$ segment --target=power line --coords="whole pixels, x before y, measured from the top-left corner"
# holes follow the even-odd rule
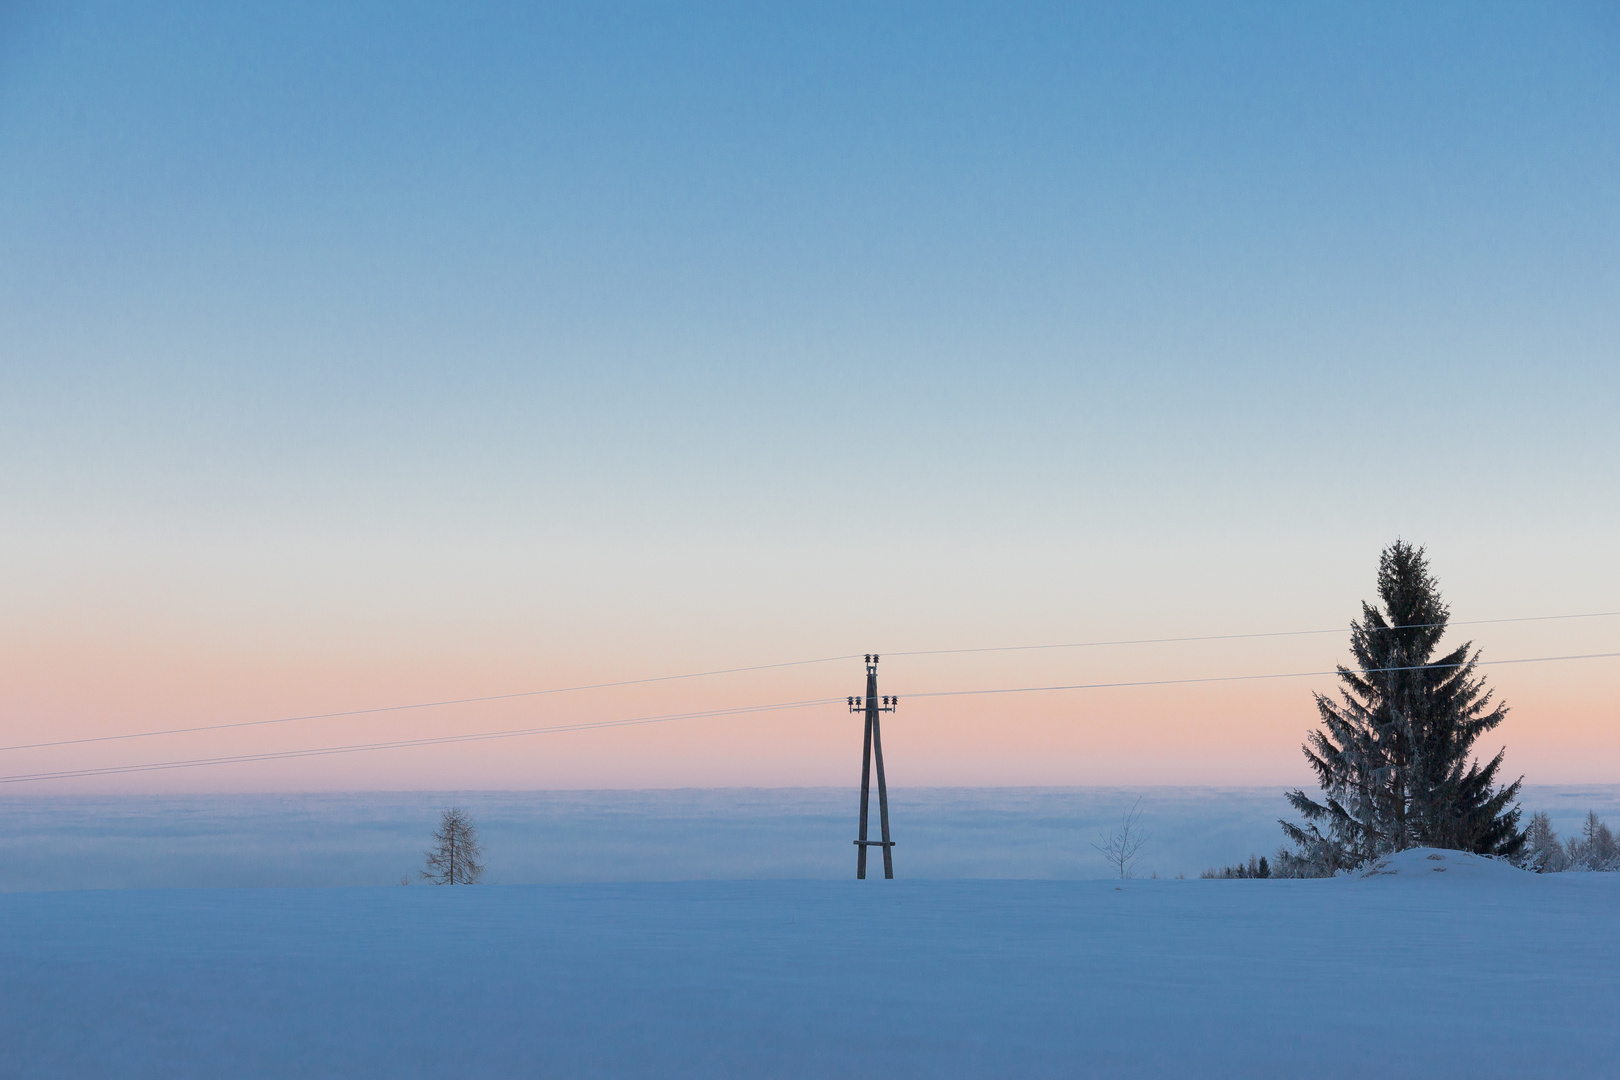
[[[0,752],[36,749],[269,725],[311,720],[339,718],[531,697],[646,684],[825,663],[858,658],[859,653],[851,655],[757,665],[752,666],[513,693],[323,713],[112,735],[79,738],[0,747]]]
[[[271,725],[312,720],[341,718],[533,697],[811,665],[856,659],[861,653],[829,657],[530,691],[228,723],[49,741],[0,747],[0,753]],[[1093,641],[1089,642],[889,652],[889,656],[924,656],[1068,649],[1170,643],[1185,643],[1346,633],[1345,627],[1328,629]],[[1620,616],[1620,611],[1495,619],[1368,628],[1370,632],[1410,629],[1598,618]]]
[[[395,741],[203,758],[17,775],[0,777],[0,784],[166,770],[213,765],[321,756],[377,750],[439,745],[658,723],[676,720],[727,716],[805,708],[835,703],[838,699],[827,698],[792,702],[551,726]]]
[[[837,697],[793,702],[555,726],[286,751],[27,774],[0,777],[0,784],[133,773],[213,765],[319,756],[377,750],[440,745],[576,731],[803,708],[836,703]],[[1361,674],[1462,668],[1466,662],[1358,669],[1338,668],[1333,670],[1104,683],[925,692],[904,695],[911,698],[928,698],[1266,680],[1329,676],[1348,671]],[[1490,666],[1616,658],[1620,652],[1477,661],[1478,666]]]
[[[1075,690],[1231,682],[1315,677],[1336,675],[1342,670],[1357,674],[1373,674],[1404,671],[1451,669],[1467,666],[1467,662],[1451,664],[1437,664],[1371,668],[1337,668],[1332,670],[1235,676],[1222,676],[1080,684],[913,693],[904,695],[909,698],[927,698]],[[1583,660],[1620,657],[1620,652],[1511,659],[1474,662],[1481,666],[1485,666]]]
[[[1348,632],[1345,627],[1325,629],[1114,640],[1050,644],[929,650],[885,653],[891,656],[957,655],[979,653],[1046,650],[1170,643],[1185,643],[1317,635]],[[1367,632],[1385,632],[1398,630],[1597,618],[1620,616],[1620,611],[1606,612],[1445,622],[1362,628]]]

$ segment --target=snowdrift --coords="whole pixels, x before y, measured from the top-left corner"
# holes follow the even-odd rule
[[[1354,876],[1364,879],[1399,879],[1405,881],[1417,880],[1434,884],[1448,884],[1462,881],[1495,884],[1521,884],[1534,879],[1535,875],[1501,860],[1460,851],[1422,847],[1410,849],[1381,859]]]

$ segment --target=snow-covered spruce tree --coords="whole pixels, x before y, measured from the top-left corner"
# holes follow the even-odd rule
[[[1278,869],[1287,875],[1326,874],[1415,846],[1432,846],[1493,855],[1514,855],[1526,841],[1515,802],[1522,779],[1501,787],[1495,785],[1503,751],[1484,766],[1469,758],[1476,740],[1500,723],[1507,713],[1476,671],[1479,654],[1468,641],[1441,657],[1434,655],[1450,618],[1422,548],[1398,541],[1381,552],[1377,586],[1383,610],[1363,602],[1362,619],[1351,623],[1351,647],[1355,667],[1339,665],[1340,700],[1314,695],[1322,727],[1310,733],[1303,750],[1319,780],[1321,802],[1296,789],[1288,800],[1305,817],[1305,825],[1282,822],[1286,836],[1298,847]]]
[[[478,840],[476,829],[466,811],[460,808],[453,807],[443,811],[440,828],[433,834],[434,847],[424,852],[427,868],[420,873],[420,877],[435,884],[466,884],[477,883],[485,867],[477,860],[483,851],[483,846]]]

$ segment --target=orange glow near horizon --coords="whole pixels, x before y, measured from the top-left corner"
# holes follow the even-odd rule
[[[843,698],[864,688],[858,659],[691,679],[5,753],[5,775],[450,736],[827,699],[813,707],[481,741],[9,785],[0,794],[63,791],[210,791],[847,785],[857,773],[861,720],[848,714]],[[1312,783],[1298,748],[1315,717],[1311,691],[1333,689],[1331,676],[937,697],[936,692],[1321,671],[1342,659],[1342,640],[1327,636],[941,656],[888,656],[880,668],[880,691],[901,696],[900,710],[883,721],[891,784],[898,786],[1097,785],[1244,785]],[[577,656],[555,664],[528,663],[490,651],[390,657],[286,648],[173,650],[173,643],[58,637],[8,649],[3,704],[7,745],[278,718],[667,675],[673,663],[617,668]],[[1620,780],[1620,742],[1607,687],[1620,671],[1620,659],[1489,667],[1487,681],[1511,707],[1509,718],[1477,747],[1482,757],[1508,746],[1504,775],[1541,783]],[[1509,627],[1474,635],[1490,659],[1569,652],[1581,634],[1568,628]]]

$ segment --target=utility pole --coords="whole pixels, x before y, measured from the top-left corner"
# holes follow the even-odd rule
[[[864,697],[848,697],[850,712],[862,711],[865,715],[865,727],[859,821],[859,838],[854,842],[858,848],[857,879],[866,878],[867,847],[880,846],[883,852],[885,879],[893,879],[892,848],[894,844],[890,836],[884,767],[882,755],[879,716],[881,712],[894,712],[898,697],[877,697],[877,675],[878,654],[867,654],[865,658],[866,670],[866,691]],[[871,767],[874,755],[876,760],[880,818],[882,841],[868,841],[869,792]]]

